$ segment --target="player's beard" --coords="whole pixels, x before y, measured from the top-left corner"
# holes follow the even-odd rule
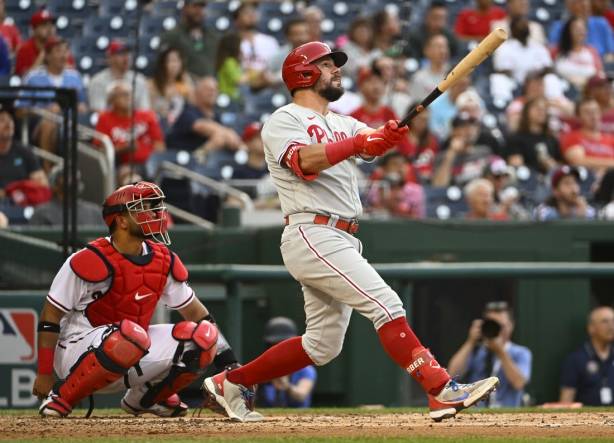
[[[343,87],[339,87],[333,86],[331,82],[330,84],[318,91],[319,95],[326,99],[326,100],[330,102],[334,102],[338,100],[345,92]]]

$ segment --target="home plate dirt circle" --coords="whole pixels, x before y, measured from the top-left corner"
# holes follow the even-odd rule
[[[432,422],[424,413],[403,413],[353,414],[349,413],[331,414],[306,413],[273,415],[258,423],[235,423],[215,415],[207,414],[200,417],[165,419],[144,416],[139,418],[117,415],[97,415],[96,411],[91,418],[72,417],[67,419],[44,419],[34,415],[20,416],[0,416],[0,440],[64,438],[68,439],[118,437],[147,437],[150,441],[159,438],[222,437],[226,439],[254,437],[406,437],[425,436],[452,437],[456,436],[495,437],[570,437],[577,438],[614,437],[614,412],[551,413],[485,413],[459,414],[457,418],[439,423]]]

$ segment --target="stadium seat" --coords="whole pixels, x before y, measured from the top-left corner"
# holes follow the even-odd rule
[[[179,15],[179,11],[180,2],[173,0],[162,0],[154,2],[152,14],[153,16],[164,17],[169,17],[173,16],[175,17]],[[207,14],[212,6],[218,2],[213,2],[207,6]],[[220,3],[226,3],[224,2],[219,2]]]
[[[5,9],[7,16],[12,17],[16,13],[21,13],[26,12],[30,15],[38,8],[37,3],[33,0],[5,0]]]
[[[116,38],[128,38],[131,32],[131,30],[125,18],[121,16],[105,16],[101,17],[95,16],[89,16],[84,25],[84,36],[106,36],[111,39]]]
[[[126,17],[131,16],[135,16],[137,12],[138,4],[138,0],[100,0],[99,13],[100,16],[121,16]]]
[[[463,198],[462,190],[456,186],[451,186],[446,188],[425,187],[426,211],[427,218],[433,218],[445,220],[451,218],[457,218],[462,214],[467,211],[467,205]]]
[[[141,21],[140,25],[139,34],[142,35],[160,35],[169,30],[173,29],[177,24],[177,18],[170,16],[144,16]]]
[[[106,56],[105,52],[110,40],[105,36],[92,36],[94,35],[71,40],[71,50],[73,54],[79,71],[85,74],[94,74],[105,67],[106,63]]]

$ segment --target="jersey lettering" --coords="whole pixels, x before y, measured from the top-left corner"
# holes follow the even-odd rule
[[[313,124],[308,127],[307,132],[313,141],[315,137],[315,143],[321,143],[325,139],[326,135],[325,131],[318,125]],[[328,140],[327,138],[327,142],[329,142]]]

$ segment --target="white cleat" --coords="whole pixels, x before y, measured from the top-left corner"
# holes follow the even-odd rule
[[[226,375],[227,371],[224,371],[219,374],[205,379],[201,389],[213,397],[218,404],[225,410],[228,417],[235,421],[246,422],[255,422],[264,420],[264,415],[250,409],[255,394],[253,389],[237,384],[232,383],[227,380]]]
[[[500,381],[497,377],[491,377],[469,384],[461,384],[451,379],[437,396],[428,395],[429,401],[429,416],[434,420],[438,422],[445,419],[454,417],[459,411],[472,406],[481,400],[486,399],[495,389]]]

